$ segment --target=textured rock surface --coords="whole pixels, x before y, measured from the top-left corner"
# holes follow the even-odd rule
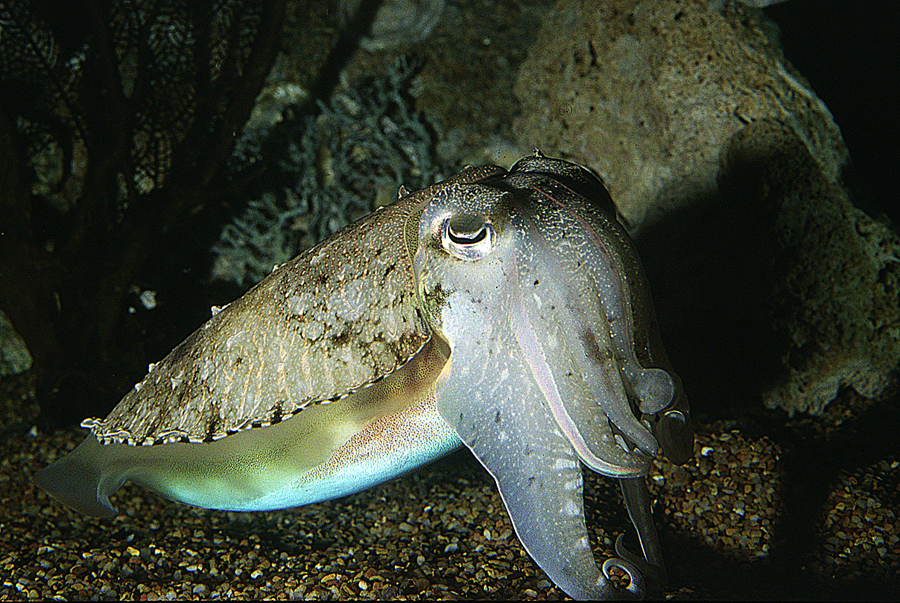
[[[832,181],[826,169],[822,169],[789,126],[775,122],[760,122],[742,129],[730,142],[721,181],[724,194],[738,211],[757,212],[762,216],[748,221],[756,225],[755,234],[743,241],[741,251],[749,263],[758,267],[757,279],[748,278],[748,285],[768,292],[771,320],[782,368],[771,382],[764,384],[762,394],[767,407],[820,414],[842,387],[852,387],[865,397],[876,397],[888,386],[900,361],[900,237],[885,224],[874,220],[852,205],[845,190]]]
[[[0,376],[13,375],[26,371],[32,366],[32,359],[24,343],[9,321],[5,313],[0,309]]]
[[[731,136],[747,124],[770,117],[790,123],[833,178],[847,158],[847,152],[830,112],[783,57],[768,35],[757,11],[730,4],[721,13],[707,8],[706,0],[561,0],[545,19],[539,37],[519,72],[515,90],[523,109],[514,129],[522,147],[539,146],[545,153],[565,157],[594,168],[604,179],[623,216],[632,229],[663,214],[715,194],[720,155]]]
[[[366,28],[366,35],[361,38],[360,45],[367,50],[373,51],[418,42],[428,37],[435,25],[440,19],[445,7],[445,0],[388,0],[379,3]],[[362,4],[360,0],[339,0],[336,4],[343,25],[351,24],[359,12]]]
[[[722,370],[724,387],[754,389],[770,408],[819,414],[844,386],[872,398],[892,383],[900,357],[900,289],[897,234],[853,206],[840,179],[849,154],[828,109],[784,58],[760,12],[728,2],[719,12],[703,1],[561,0],[546,18],[538,40],[519,73],[515,91],[524,107],[515,127],[521,146],[533,145],[593,167],[603,178],[628,224],[656,246],[645,258],[648,264],[668,264],[668,274],[650,283],[668,282],[662,313],[689,325],[676,327],[676,338],[695,338],[702,331],[710,337],[687,352],[699,363],[707,351],[733,361]],[[706,364],[694,381],[709,381],[714,364]],[[693,273],[701,275],[698,288],[689,286]]]

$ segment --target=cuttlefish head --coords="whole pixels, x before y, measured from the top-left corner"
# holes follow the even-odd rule
[[[581,167],[537,155],[520,161],[506,176],[447,187],[426,204],[417,223],[407,225],[407,243],[414,256],[414,272],[419,302],[435,335],[450,355],[436,389],[438,411],[496,480],[519,537],[531,556],[565,592],[576,598],[610,598],[625,593],[615,590],[600,573],[590,549],[584,521],[580,462],[599,473],[616,478],[641,478],[661,447],[679,461],[693,449],[686,405],[679,380],[669,369],[658,342],[646,284],[630,239],[616,220],[613,206],[600,181]]]

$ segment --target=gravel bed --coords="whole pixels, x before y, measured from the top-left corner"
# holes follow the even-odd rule
[[[490,478],[466,451],[459,451],[427,467],[357,495],[296,509],[250,514],[209,511],[172,503],[128,484],[114,498],[121,514],[112,519],[90,519],[64,508],[31,485],[31,476],[82,440],[84,431],[73,428],[46,435],[33,428],[36,413],[27,382],[5,381],[2,390],[0,477],[0,599],[112,600],[305,599],[555,599],[563,597],[520,546]],[[852,399],[839,401],[831,416],[766,426],[757,421],[698,423],[695,459],[681,468],[661,461],[654,465],[650,482],[669,567],[668,598],[889,598],[900,589],[900,527],[896,516],[900,495],[900,458],[890,426],[899,417],[896,401],[871,402]],[[596,554],[608,554],[616,535],[630,528],[615,481],[586,473],[586,510]]]

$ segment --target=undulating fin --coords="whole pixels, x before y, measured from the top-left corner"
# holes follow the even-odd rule
[[[111,517],[116,515],[116,511],[109,502],[108,493],[117,490],[123,482],[103,484],[105,478],[103,464],[100,460],[103,446],[94,437],[89,436],[72,452],[48,466],[33,478],[34,483],[52,496],[66,505],[86,515],[100,517]]]
[[[102,444],[91,434],[76,450],[37,474],[34,482],[63,503],[89,515],[108,516],[116,514],[109,498],[127,479],[172,500],[206,508],[239,511],[258,511],[298,506],[343,496],[369,487],[431,461],[459,446],[460,442],[435,409],[434,386],[447,360],[430,341],[408,364],[371,386],[334,403],[315,405],[276,425],[243,431],[213,442],[133,446],[123,443]]]

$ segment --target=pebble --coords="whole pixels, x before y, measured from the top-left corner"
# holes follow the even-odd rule
[[[120,514],[112,519],[93,519],[66,509],[32,486],[30,476],[75,446],[85,435],[78,428],[32,436],[27,429],[5,429],[0,445],[0,600],[92,599],[103,600],[312,599],[556,599],[565,597],[533,562],[520,545],[491,478],[466,451],[460,451],[425,468],[353,496],[296,509],[250,514],[209,511],[172,503],[129,484],[114,495]],[[815,520],[817,542],[803,552],[802,582],[794,584],[771,567],[779,541],[779,526],[791,493],[786,464],[793,442],[805,442],[810,429],[825,443],[838,426],[818,418],[803,426],[787,424],[787,435],[760,435],[725,424],[696,423],[696,456],[682,467],[656,460],[649,481],[670,575],[666,598],[685,599],[794,594],[806,598],[877,595],[898,585],[900,570],[900,458],[892,450],[865,464],[848,463],[824,489]],[[585,512],[597,560],[611,554],[616,535],[632,531],[615,481],[585,471]],[[0,429],[34,416],[34,408],[0,393],[0,402],[17,407],[0,412]],[[763,575],[760,585],[747,584],[747,572]]]
[[[663,460],[655,462],[649,483],[652,491],[662,503],[667,520],[675,529],[697,534],[713,549],[747,559],[766,557],[770,546],[772,524],[780,501],[778,460],[782,451],[766,436],[753,440],[747,439],[737,429],[726,433],[698,433],[695,442],[699,455],[683,466],[676,466]]]

